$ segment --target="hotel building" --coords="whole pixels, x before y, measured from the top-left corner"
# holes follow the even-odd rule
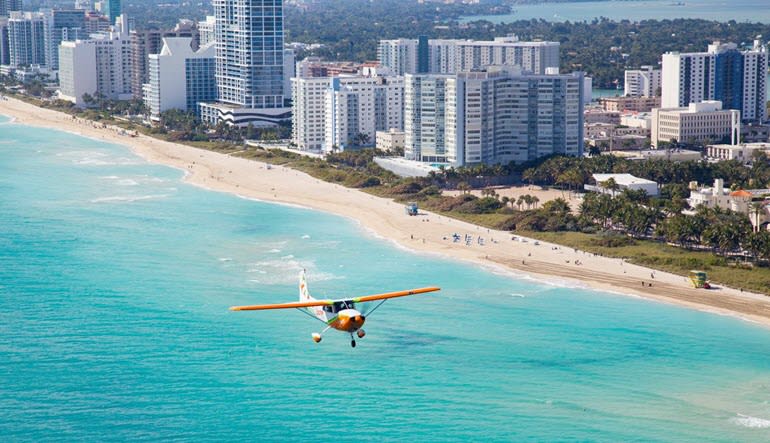
[[[222,120],[229,124],[243,126],[250,124],[257,126],[273,125],[290,117],[290,109],[285,107],[285,80],[283,16],[283,0],[212,0],[215,13],[216,75],[218,94],[217,103],[201,103],[201,118],[211,124]]]
[[[194,41],[192,37],[164,37],[161,53],[149,55],[149,82],[144,85],[144,100],[152,120],[159,120],[162,112],[172,109],[176,109],[195,113],[199,112],[199,103],[214,100],[216,96],[215,65],[215,50],[213,42],[196,50],[193,49]]]

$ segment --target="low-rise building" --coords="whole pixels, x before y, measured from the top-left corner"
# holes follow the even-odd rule
[[[649,136],[652,124],[652,114],[648,112],[641,113],[639,112],[625,112],[621,115],[620,124],[623,126],[644,129]]]
[[[390,152],[396,150],[403,150],[405,146],[405,135],[404,131],[393,128],[387,131],[377,131],[375,137],[376,148],[381,151]]]
[[[589,191],[611,194],[626,189],[636,191],[643,190],[650,196],[656,196],[659,194],[657,182],[641,178],[625,173],[609,173],[605,174],[593,174],[592,177],[596,184],[595,185],[587,184],[583,187]],[[605,185],[612,178],[619,190],[608,189]]]
[[[755,152],[761,151],[770,154],[770,143],[743,143],[738,145],[720,144],[708,145],[706,148],[706,155],[709,160],[736,160],[746,164],[752,161]]]
[[[646,150],[634,151],[621,151],[617,150],[612,152],[613,155],[624,158],[628,160],[637,161],[653,160],[657,159],[675,161],[698,161],[702,159],[702,155],[700,151],[696,151],[681,149],[660,149],[656,150],[644,149]]]
[[[746,143],[763,142],[770,142],[770,124],[743,124],[741,127],[741,141]]]
[[[649,143],[649,137],[642,135],[626,134],[628,135],[622,135],[600,136],[590,139],[586,139],[587,145],[598,147],[604,151],[614,152],[619,151],[640,150],[646,148]]]
[[[726,141],[732,144],[740,143],[740,110],[723,110],[721,101],[706,101],[699,103],[692,103],[685,108],[654,109],[652,118],[651,141],[653,147],[657,149],[661,142],[673,142],[693,144],[700,144],[706,142],[715,142]]]
[[[616,111],[607,111],[603,109],[599,108],[591,108],[585,110],[583,120],[585,125],[596,123],[606,123],[616,125],[620,124],[620,112]]]
[[[599,101],[602,107],[606,111],[622,112],[624,111],[645,112],[649,112],[654,108],[659,108],[661,103],[661,99],[659,96],[653,97],[641,97],[625,96],[623,97],[609,97],[601,98]]]
[[[764,229],[770,229],[770,189],[752,189],[746,190],[740,189],[733,191],[724,188],[724,183],[722,179],[715,179],[713,187],[699,187],[697,182],[690,182],[690,196],[687,201],[691,209],[682,212],[688,215],[694,215],[700,205],[710,208],[718,207],[722,209],[727,209],[747,215],[755,230]]]

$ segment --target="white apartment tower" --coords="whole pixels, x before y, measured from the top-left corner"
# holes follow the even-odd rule
[[[392,129],[401,130],[403,126],[403,77],[395,76],[376,76],[344,75],[336,77],[298,78],[292,79],[294,99],[293,104],[293,141],[300,149],[329,152],[336,150],[344,150],[364,146],[374,146],[376,132]]]
[[[390,68],[395,75],[403,75],[407,73],[416,73],[418,68],[418,40],[414,39],[395,39],[393,40],[380,40],[378,47],[378,60],[381,66],[386,66]]]
[[[755,41],[753,49],[740,51],[734,43],[719,44],[719,42],[709,45],[707,52],[697,53],[667,53],[662,56],[662,108],[686,107],[691,103],[713,100],[721,101],[724,109],[733,109],[741,111],[741,120],[749,122],[761,122],[767,119],[766,103],[767,97],[767,83],[766,76],[768,59],[766,47],[759,41]]]
[[[655,69],[651,66],[643,66],[639,69],[625,71],[624,95],[628,97],[654,97],[660,94],[659,90],[661,86],[661,70]]]
[[[581,155],[583,147],[582,126],[584,83],[583,73],[542,75],[524,74],[520,69],[493,67],[486,71],[455,74],[406,75],[405,80],[405,156],[412,160],[431,162],[445,162],[458,167],[466,164],[522,162],[551,154]]]
[[[495,38],[491,41],[461,40],[425,40],[426,49],[421,49],[421,41],[414,39],[381,40],[378,49],[378,61],[400,75],[408,73],[435,73],[450,74],[482,70],[489,65],[520,66],[523,71],[535,74],[545,74],[548,68],[559,69],[559,42],[524,42],[513,36]],[[421,70],[420,50],[424,51],[424,66]]]
[[[84,105],[83,97],[86,93],[92,95],[99,93],[110,99],[127,100],[131,99],[131,55],[127,21],[125,15],[117,18],[114,31],[107,33],[93,34],[89,40],[64,41],[59,47],[59,95],[61,99],[71,101],[79,106]]]

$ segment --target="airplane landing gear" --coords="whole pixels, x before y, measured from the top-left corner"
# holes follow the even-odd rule
[[[351,340],[351,347],[355,348],[356,346],[356,342],[353,338],[353,340]]]

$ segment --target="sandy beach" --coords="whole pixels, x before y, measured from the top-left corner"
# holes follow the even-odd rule
[[[0,114],[8,116],[21,124],[58,129],[127,146],[148,161],[167,165],[187,171],[186,181],[198,186],[260,200],[295,204],[352,218],[378,235],[414,251],[437,254],[489,266],[502,267],[519,274],[525,273],[542,282],[558,281],[577,282],[598,289],[643,297],[725,315],[732,315],[770,327],[770,297],[726,288],[707,291],[693,289],[684,277],[626,263],[619,259],[602,257],[556,245],[512,236],[509,232],[491,230],[453,219],[428,213],[415,217],[407,217],[402,204],[316,179],[302,172],[279,166],[268,168],[262,163],[163,141],[142,135],[131,137],[121,131],[55,111],[39,108],[12,98],[0,101]],[[455,233],[460,241],[453,241]]]

